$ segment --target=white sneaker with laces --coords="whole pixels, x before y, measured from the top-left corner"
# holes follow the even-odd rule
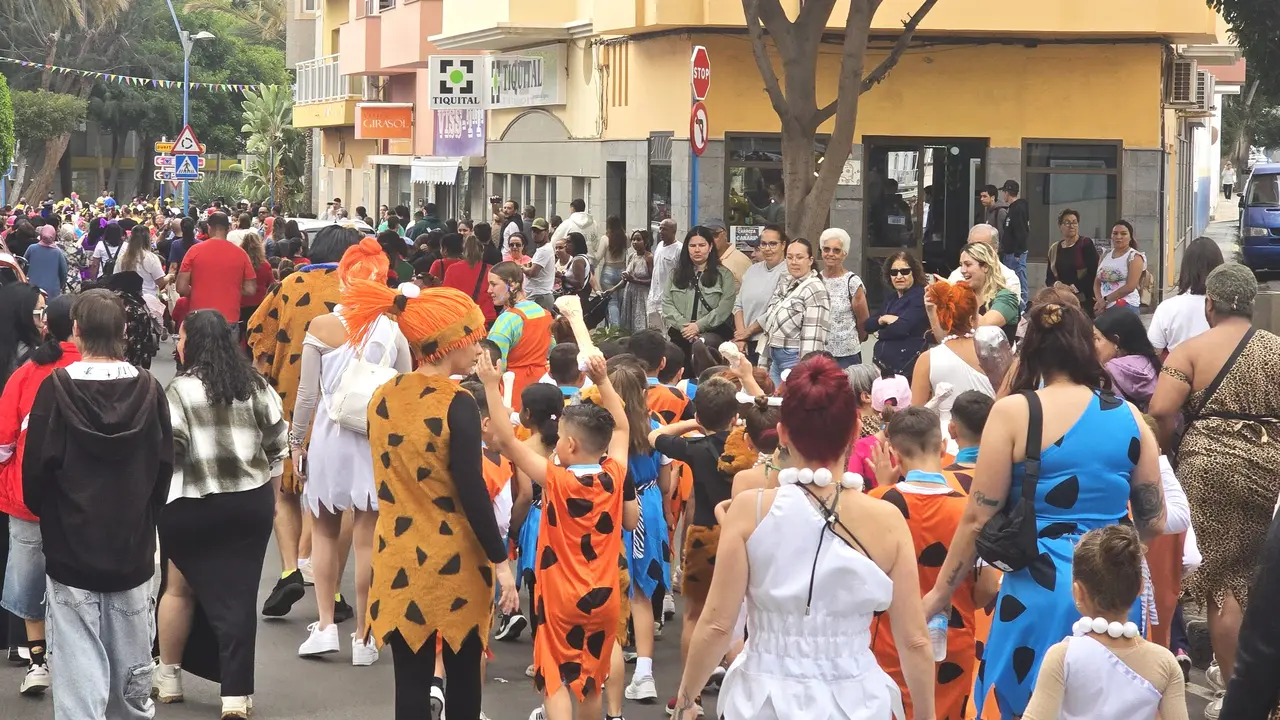
[[[176,664],[171,665],[158,662],[153,672],[153,683],[152,696],[160,702],[166,704],[182,702],[184,698],[182,679],[181,666]]]
[[[529,716],[528,720],[545,720],[545,712],[543,706],[539,706],[533,710]]]
[[[314,585],[314,578],[312,562],[310,558],[299,558],[297,566],[303,578],[304,585],[310,586]]]
[[[339,652],[340,644],[337,625],[333,624],[321,630],[317,621],[308,625],[309,637],[299,647],[298,653],[299,657],[314,657]]]
[[[250,716],[253,705],[252,698],[248,696],[221,697],[222,706],[221,715],[221,720],[245,720]]]
[[[672,594],[669,592],[665,594],[662,607],[664,619],[668,621],[675,617],[675,607],[674,598]]]
[[[1222,710],[1224,699],[1223,693],[1218,693],[1213,701],[1208,704],[1204,711],[1204,717],[1208,720],[1218,720]]]
[[[351,633],[352,645],[352,665],[364,667],[370,666],[379,660],[379,652],[376,645],[370,637],[367,641],[362,641],[357,638],[355,633]]]
[[[39,695],[44,693],[50,686],[50,675],[49,671],[45,665],[30,665],[19,688],[22,695]]]
[[[1222,677],[1221,669],[1215,657],[1205,672],[1205,676],[1212,690],[1217,693],[1221,693],[1225,692],[1226,687]]]
[[[657,700],[658,696],[654,679],[651,675],[635,675],[628,686],[624,689],[624,695],[626,699],[642,702],[653,702]]]

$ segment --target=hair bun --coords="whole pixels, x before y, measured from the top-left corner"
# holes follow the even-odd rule
[[[1057,303],[1050,302],[1041,306],[1036,314],[1037,323],[1043,330],[1057,325],[1063,320],[1063,306]]]
[[[1112,567],[1126,567],[1136,563],[1140,565],[1143,557],[1143,547],[1140,539],[1136,531],[1132,526],[1125,524],[1118,524],[1104,529],[1099,546],[1099,551],[1105,563]]]

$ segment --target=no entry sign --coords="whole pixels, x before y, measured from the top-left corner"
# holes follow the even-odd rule
[[[709,91],[711,75],[709,56],[707,49],[703,46],[694,46],[691,58],[691,88],[694,99],[698,101],[704,101]]]
[[[700,101],[694,103],[691,113],[690,124],[690,140],[692,149],[696,156],[701,156],[706,151],[709,134],[709,124],[706,106]]]

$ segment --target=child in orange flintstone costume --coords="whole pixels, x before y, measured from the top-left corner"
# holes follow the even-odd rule
[[[579,700],[579,717],[596,719],[602,715],[601,691],[610,669],[610,660],[619,624],[621,531],[630,429],[623,405],[608,378],[604,358],[590,358],[587,371],[600,390],[601,405],[577,405],[564,409],[555,455],[564,466],[552,463],[517,441],[509,425],[495,423],[494,444],[515,466],[543,488],[544,510],[539,531],[534,616],[537,631],[534,643],[535,684],[544,697],[545,715],[552,720],[568,720],[574,716],[571,697]],[[497,390],[500,375],[486,356],[479,358],[476,371],[485,386],[491,415],[503,413]]]

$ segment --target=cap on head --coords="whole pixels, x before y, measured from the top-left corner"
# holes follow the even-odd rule
[[[724,221],[717,218],[718,219],[711,219],[698,224],[717,232],[727,230],[727,226]]]
[[[532,227],[537,230],[544,231],[549,230],[549,225],[546,219],[542,218],[536,218],[532,223]]]
[[[999,189],[1005,192],[1017,196],[1020,191],[1020,186],[1017,181],[1010,179],[1004,182],[1004,184]]]

